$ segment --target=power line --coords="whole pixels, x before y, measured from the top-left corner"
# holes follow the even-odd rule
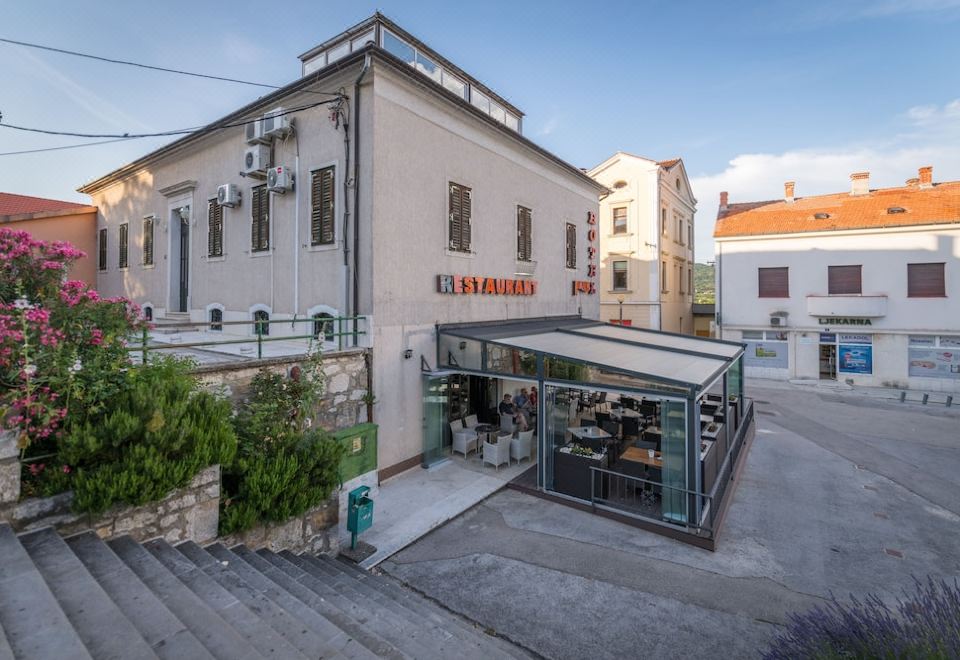
[[[132,138],[118,138],[106,140],[53,147],[7,152],[0,152],[0,157],[6,156],[21,155],[74,149],[76,148],[101,145],[125,141]]]
[[[151,133],[134,134],[130,133],[116,134],[96,134],[35,128],[2,123],[2,113],[0,113],[0,128],[7,128],[15,130],[51,135],[87,138],[130,139],[154,137],[162,137],[189,134],[199,132],[210,132],[221,129],[248,125],[262,120],[257,118],[236,122],[216,124]],[[289,109],[282,112],[273,114],[272,116],[282,116],[316,107],[322,105],[340,102],[342,95],[335,98]]]
[[[110,58],[48,46],[4,38],[0,37],[0,42],[84,58],[110,63],[131,66],[146,69],[195,77],[247,85],[281,90],[282,86],[249,81],[245,80],[186,71],[139,63],[131,61]],[[322,94],[333,96],[334,93],[305,90],[311,93]]]

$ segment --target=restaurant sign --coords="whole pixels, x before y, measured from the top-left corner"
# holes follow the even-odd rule
[[[819,325],[847,325],[868,326],[872,326],[871,319],[867,318],[847,317],[819,317]]]
[[[437,291],[442,294],[472,294],[522,296],[530,296],[537,294],[538,282],[531,280],[486,277],[480,276],[446,275],[437,275]]]

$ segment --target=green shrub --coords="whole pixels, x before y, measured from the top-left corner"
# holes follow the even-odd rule
[[[124,385],[101,416],[73,426],[61,441],[59,460],[73,467],[74,510],[97,514],[118,503],[140,505],[164,498],[172,489],[184,487],[202,469],[213,464],[226,464],[233,460],[236,449],[236,437],[230,424],[231,408],[227,401],[199,388],[195,378],[188,373],[189,363],[173,358],[162,358],[151,364],[128,370]]]
[[[326,432],[312,427],[312,417],[323,393],[324,381],[320,353],[310,355],[292,377],[263,370],[253,378],[249,397],[233,419],[238,441],[236,459],[223,467],[220,525],[220,534],[229,534],[247,529],[259,522],[279,522],[301,514],[326,500],[338,483],[338,468],[344,453],[343,447]]]

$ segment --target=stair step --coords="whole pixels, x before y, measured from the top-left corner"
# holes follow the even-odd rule
[[[91,658],[83,643],[43,578],[9,525],[0,525],[0,613],[0,625],[15,657],[30,658],[39,660],[69,658]]]
[[[512,656],[502,654],[492,642],[490,637],[479,632],[475,633],[459,626],[456,617],[448,612],[442,614],[425,609],[422,605],[422,599],[401,599],[387,593],[388,585],[377,577],[363,571],[349,569],[337,561],[302,555],[303,562],[310,562],[316,570],[325,572],[336,583],[361,594],[360,598],[370,598],[398,611],[411,623],[423,627],[425,623],[430,623],[429,630],[442,631],[448,640],[447,645],[456,644],[457,654],[465,658],[481,659],[496,658],[504,660]]]
[[[259,612],[253,612],[229,591],[214,580],[186,557],[171,546],[164,539],[156,539],[142,544],[145,548],[186,586],[224,620],[246,639],[250,645],[265,657],[300,659],[307,658],[302,653],[263,620]]]
[[[94,532],[85,532],[66,539],[66,543],[90,573],[160,658],[175,660],[183,658],[197,658],[203,660],[212,660],[213,657],[188,629],[113,552]]]
[[[328,600],[383,638],[403,654],[412,658],[444,657],[438,652],[437,645],[424,631],[422,626],[414,626],[377,602],[350,594],[344,589],[339,589],[278,555],[268,551],[259,551],[258,555],[284,573],[287,580],[293,580],[307,588],[322,599]]]
[[[137,575],[177,618],[187,626],[193,634],[214,657],[226,660],[260,657],[256,650],[250,647],[246,640],[173,575],[149,552],[129,537],[125,536],[109,541],[108,545],[125,564]]]
[[[504,639],[488,634],[475,623],[464,618],[458,614],[445,609],[421,595],[412,591],[390,576],[373,574],[347,562],[333,559],[322,559],[305,555],[306,560],[315,562],[327,569],[347,574],[374,586],[386,596],[404,604],[426,620],[439,621],[452,621],[454,625],[449,629],[468,644],[480,644],[489,649],[492,645],[493,657],[528,660],[531,656],[519,647]]]
[[[298,616],[287,611],[245,580],[233,570],[230,565],[226,566],[192,541],[187,541],[176,546],[176,550],[185,556],[252,610],[257,612],[268,624],[302,652],[309,656],[317,656],[324,652],[330,653],[331,651],[324,638],[315,632]]]
[[[257,589],[285,610],[301,619],[313,630],[322,636],[331,647],[344,657],[369,659],[376,657],[375,652],[363,646],[359,641],[340,628],[322,613],[329,608],[321,601],[309,602],[301,597],[306,590],[302,585],[283,585],[272,579],[269,573],[276,571],[254,553],[243,546],[228,549],[218,543],[205,548],[216,560],[228,562],[227,567],[234,571],[251,586]]]
[[[20,536],[20,541],[90,653],[94,658],[108,660],[119,659],[156,659],[156,655],[137,630],[118,608],[59,535],[50,527]]]

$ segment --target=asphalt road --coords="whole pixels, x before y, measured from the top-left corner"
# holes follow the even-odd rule
[[[755,383],[747,389],[757,403],[757,434],[715,553],[705,551],[618,523],[512,491],[500,492],[383,563],[384,570],[460,613],[547,658],[645,658],[756,657],[790,612],[805,609],[831,595],[876,593],[890,600],[912,584],[912,576],[960,577],[960,412],[926,408],[815,388]]]

